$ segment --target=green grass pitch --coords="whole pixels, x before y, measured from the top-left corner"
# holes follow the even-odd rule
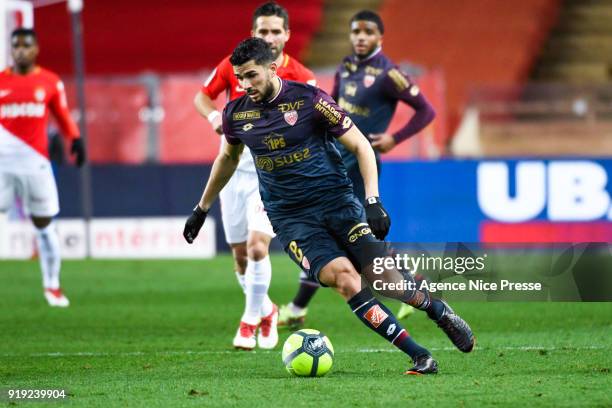
[[[283,367],[280,349],[289,332],[281,332],[281,342],[275,351],[237,352],[230,347],[243,307],[243,297],[235,280],[230,257],[224,255],[210,261],[64,261],[62,274],[63,286],[73,305],[65,310],[48,308],[43,299],[37,262],[0,262],[0,390],[0,404],[42,406],[21,402],[8,402],[6,388],[33,389],[64,388],[70,393],[67,400],[43,406],[66,405],[92,407],[129,406],[221,406],[277,407],[302,406],[405,406],[422,407],[468,406],[612,406],[612,340],[612,303],[458,303],[453,306],[470,323],[478,339],[476,351],[466,356],[454,349],[446,337],[420,312],[403,322],[413,337],[431,350],[441,366],[439,376],[402,376],[402,372],[410,366],[410,360],[356,320],[343,300],[329,289],[320,290],[312,304],[306,325],[328,334],[336,351],[334,367],[325,378],[291,378]],[[273,256],[274,271],[270,297],[279,304],[289,301],[297,284],[297,270],[285,255]]]

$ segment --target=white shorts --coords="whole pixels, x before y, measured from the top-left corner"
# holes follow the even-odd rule
[[[220,193],[222,221],[227,243],[232,244],[247,242],[248,231],[256,231],[264,233],[271,237],[275,237],[271,224],[268,218],[261,199],[258,188],[258,181],[256,173],[241,171],[236,171],[228,183]]]
[[[15,172],[0,168],[0,212],[8,211],[15,201],[16,196],[22,200],[25,213],[28,215],[40,217],[53,217],[59,213],[59,202],[56,182],[50,164],[45,166],[41,166],[37,169],[26,172]]]

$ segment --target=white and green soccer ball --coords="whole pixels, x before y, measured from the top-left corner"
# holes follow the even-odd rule
[[[297,376],[302,376],[319,377],[324,375],[329,372],[333,364],[334,351],[331,342],[325,335],[318,331],[313,329],[302,329],[291,334],[285,342],[283,348],[282,355],[282,359],[288,372]]]

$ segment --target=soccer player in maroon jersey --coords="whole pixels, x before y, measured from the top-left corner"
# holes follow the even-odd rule
[[[275,235],[260,198],[257,177],[254,164],[250,154],[243,154],[236,173],[220,194],[223,225],[226,239],[233,251],[235,274],[246,296],[245,309],[233,343],[236,348],[251,350],[257,345],[261,348],[268,349],[275,347],[278,341],[277,325],[278,309],[269,298],[267,294],[271,278],[271,265],[268,253],[270,241]],[[316,81],[313,73],[283,51],[285,44],[290,39],[289,18],[287,11],[276,3],[270,2],[257,7],[253,15],[251,36],[263,39],[271,48],[278,70],[278,75],[284,79],[308,83],[314,85]],[[218,64],[195,97],[194,104],[199,113],[208,120],[215,131],[221,135],[221,117],[213,102],[223,91],[227,94],[228,102],[245,94],[234,74],[228,55]],[[258,327],[260,331],[255,339]]]
[[[310,85],[280,79],[276,74],[276,66],[268,45],[259,38],[250,38],[238,44],[230,59],[236,75],[247,94],[227,104],[223,114],[223,128],[227,144],[216,159],[201,199],[186,222],[183,234],[188,243],[193,243],[205,221],[207,213],[217,196],[236,170],[240,157],[246,144],[255,161],[262,199],[275,232],[288,255],[312,279],[332,288],[346,300],[354,315],[368,327],[409,356],[415,364],[405,374],[435,374],[439,369],[430,352],[415,341],[385,305],[375,297],[369,286],[383,296],[391,296],[427,313],[428,317],[438,325],[458,349],[466,353],[472,351],[475,340],[469,325],[445,302],[431,297],[427,289],[417,286],[411,274],[401,275],[395,267],[388,269],[388,278],[405,284],[390,291],[375,286],[382,279],[372,268],[376,258],[384,258],[390,252],[383,241],[389,230],[391,221],[379,197],[375,155],[370,143],[343,109],[325,92]],[[364,181],[366,198],[363,205],[355,194],[340,154],[334,144],[335,139],[356,156]],[[369,285],[362,284],[361,277],[368,281]]]
[[[11,49],[14,65],[0,73],[0,211],[6,211],[13,202],[15,195],[19,196],[36,229],[36,239],[39,253],[45,297],[50,306],[67,307],[70,303],[60,288],[60,244],[52,219],[60,211],[57,189],[49,160],[47,129],[49,114],[53,114],[65,138],[71,142],[71,151],[76,157],[76,165],[81,166],[85,161],[85,148],[79,136],[79,131],[69,112],[63,83],[56,74],[35,64],[39,49],[36,35],[33,30],[20,28],[14,31],[11,36]]]

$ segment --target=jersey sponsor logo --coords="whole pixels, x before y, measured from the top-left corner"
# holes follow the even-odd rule
[[[412,85],[410,88],[409,92],[411,96],[415,97],[419,94],[420,90],[418,86],[416,85]]]
[[[273,151],[286,147],[286,143],[283,135],[272,132],[263,139],[263,143],[267,146],[270,151]]]
[[[387,335],[390,336],[394,333],[396,329],[396,325],[394,324],[390,324],[386,332]]]
[[[319,100],[314,106],[315,109],[322,113],[325,118],[333,125],[337,125],[342,118],[342,114],[338,111],[326,101],[322,98],[319,98]]]
[[[261,156],[257,156],[255,160],[255,164],[258,169],[264,170],[270,172],[283,167],[297,163],[310,159],[312,156],[309,148],[305,148],[300,151],[295,152],[275,157]]]
[[[16,103],[6,104],[0,105],[0,118],[7,119],[25,117],[33,117],[40,118],[44,117],[46,109],[46,105],[43,103],[26,102],[28,103]]]
[[[257,110],[253,111],[249,111],[237,112],[233,113],[232,118],[235,121],[246,120],[255,119],[259,119],[261,116],[261,112]]]
[[[349,82],[347,82],[344,87],[344,91],[345,95],[350,96],[355,96],[357,91],[357,85],[355,82],[351,81]]]
[[[364,236],[372,234],[371,230],[368,224],[366,223],[359,223],[351,228],[347,234],[349,243],[355,243],[358,239]]]
[[[298,119],[298,112],[295,110],[290,110],[292,111],[285,112],[284,115],[284,119],[290,126],[294,126]]]
[[[370,109],[367,107],[365,107],[353,104],[342,97],[340,97],[338,102],[340,107],[347,111],[350,114],[355,114],[366,117],[369,117],[370,113]]]
[[[357,69],[358,68],[356,64],[346,61],[344,65],[346,65],[345,66],[349,72],[355,72]]]
[[[245,133],[246,132],[252,129],[255,126],[251,123],[248,123],[246,124],[242,127],[242,129]]]
[[[350,74],[348,71],[344,71],[340,74],[341,78],[348,78]]]
[[[282,103],[278,104],[278,109],[279,111],[284,113],[285,112],[292,111],[292,110],[296,111],[303,107],[304,105],[304,100],[297,100],[299,101],[295,101],[286,103]]]
[[[8,89],[10,90],[0,90],[0,98],[3,98],[7,96],[12,93],[12,90]]]
[[[378,328],[388,317],[388,315],[377,303],[371,307],[367,311],[364,316],[370,323],[374,328]]]
[[[261,169],[269,172],[273,171],[274,167],[274,163],[272,159],[268,157],[262,156],[258,156],[255,161],[255,164],[258,169]]]
[[[45,98],[46,94],[44,88],[40,88],[35,89],[34,94],[34,99],[38,102],[43,102]]]
[[[365,69],[365,74],[368,75],[377,76],[383,73],[384,70],[380,68],[376,68],[371,66],[366,66]]]

